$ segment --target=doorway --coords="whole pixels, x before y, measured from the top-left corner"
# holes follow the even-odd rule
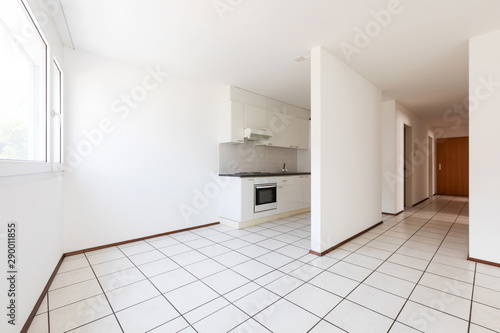
[[[447,195],[469,196],[469,137],[459,137],[457,138],[437,139],[437,194]]]
[[[413,203],[412,198],[412,179],[413,169],[412,164],[413,166],[412,159],[413,153],[412,148],[413,150],[412,128],[410,126],[404,125],[404,207],[412,207]]]

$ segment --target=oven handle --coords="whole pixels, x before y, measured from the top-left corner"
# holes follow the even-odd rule
[[[257,189],[268,188],[273,188],[277,186],[277,184],[273,183],[275,184],[272,184],[258,185],[259,184],[255,185],[256,190]]]

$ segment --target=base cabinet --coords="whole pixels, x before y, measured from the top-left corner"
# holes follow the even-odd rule
[[[292,209],[295,210],[304,208],[304,185],[303,178],[298,177],[294,177],[292,185]]]
[[[292,195],[292,188],[291,184],[279,184],[278,182],[277,189],[277,213],[279,214],[287,212],[293,210]]]
[[[304,175],[302,176],[290,176],[280,177],[277,184],[278,189],[277,196],[278,214],[310,207],[311,206],[310,193],[310,175]]]
[[[303,179],[304,185],[304,207],[311,207],[311,176],[309,175],[304,175],[306,176],[301,176],[304,180]]]
[[[254,212],[255,193],[254,178],[246,178],[228,177],[225,188],[221,191],[219,205],[219,217],[239,223],[254,220],[273,215],[285,213],[301,209],[310,207],[310,175],[304,175],[300,176],[281,176],[277,177],[277,209],[258,213]]]

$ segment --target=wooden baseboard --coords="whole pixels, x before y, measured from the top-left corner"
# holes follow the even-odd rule
[[[308,252],[311,254],[319,256],[323,256],[329,253],[345,244],[358,237],[365,233],[382,224],[383,224],[383,221],[382,221],[366,229],[347,239],[337,244],[322,252],[318,252],[311,250]]]
[[[389,213],[383,212],[381,213],[385,215],[396,216],[404,212],[404,210],[399,211],[401,212],[395,213]]]
[[[217,222],[213,223],[177,230],[163,233],[155,235],[143,237],[115,243],[85,249],[66,253],[63,254],[60,259],[47,283],[33,309],[20,332],[22,333],[26,333],[31,325],[42,303],[44,298],[48,291],[63,261],[66,257],[83,253],[97,250],[139,241],[163,236],[182,232],[220,224]]]
[[[219,224],[221,222],[215,222],[213,223],[207,224],[173,231],[162,233],[154,235],[142,237],[134,239],[123,241],[95,247],[65,253],[65,256],[70,256],[79,254],[92,251],[103,249],[107,248],[126,244],[135,242],[149,239],[163,236],[177,233],[187,231],[198,229]]]
[[[429,197],[426,198],[414,204],[412,207],[414,207],[425,201],[429,199]]]
[[[473,258],[469,256],[467,258],[468,261],[471,261],[487,265],[498,267],[500,267],[500,263],[492,262],[479,259]]]
[[[28,330],[40,307],[51,285],[51,284],[55,277],[65,257],[64,253],[60,259],[49,279],[39,298],[30,314],[20,332],[24,333],[28,332]]]

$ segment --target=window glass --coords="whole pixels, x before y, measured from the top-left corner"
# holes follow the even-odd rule
[[[14,160],[47,161],[46,146],[46,46],[39,34],[21,2],[14,0],[0,0],[0,7],[0,144],[0,159]]]

